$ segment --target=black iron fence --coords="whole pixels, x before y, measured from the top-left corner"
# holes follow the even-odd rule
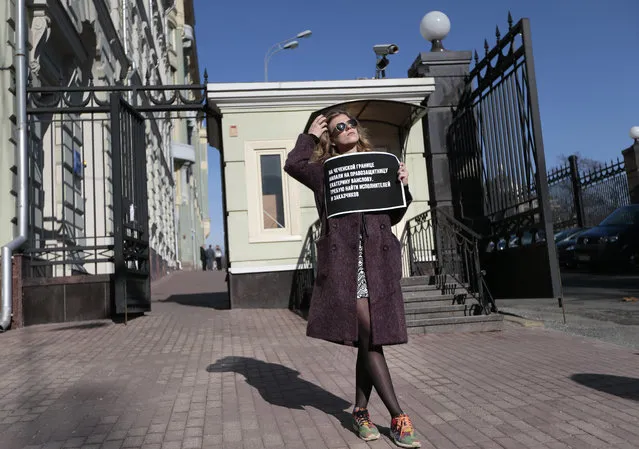
[[[25,277],[64,277],[78,275],[109,275],[113,281],[116,314],[148,310],[150,303],[151,260],[157,261],[150,248],[151,237],[162,243],[171,237],[155,223],[149,226],[149,207],[155,207],[155,213],[172,210],[173,177],[168,157],[171,121],[181,112],[205,114],[218,123],[220,116],[218,110],[206,103],[205,85],[151,86],[93,86],[90,78],[87,85],[28,87],[29,152],[29,237],[24,251],[26,258]],[[154,175],[152,180],[147,179],[147,162],[154,165],[149,167]],[[149,191],[156,193],[154,203],[146,196]]]
[[[320,220],[316,220],[308,229],[298,261],[293,280],[290,295],[289,308],[303,316],[306,316],[309,308],[312,291],[316,276],[317,262],[316,243],[320,236],[321,227]]]
[[[433,276],[442,293],[450,292],[449,279],[455,285],[463,286],[470,295],[476,299],[480,310],[486,314],[496,310],[490,293],[486,287],[480,267],[480,254],[479,250],[480,236],[445,212],[441,207],[435,207],[407,221],[400,240],[402,248],[402,269],[404,277],[417,276]]]
[[[467,76],[465,90],[453,115],[453,121],[447,131],[447,147],[455,218],[487,238],[480,246],[482,267],[486,272],[485,279],[495,298],[546,297],[561,298],[560,274],[554,246],[542,240],[525,248],[517,243],[518,237],[528,233],[552,233],[552,223],[532,46],[530,21],[524,18],[515,24],[509,14],[507,32],[503,35],[496,29],[496,45],[492,48],[485,42],[483,59],[475,53],[475,65]],[[503,251],[489,253],[489,248],[506,241]],[[522,278],[535,279],[529,286],[521,282]]]
[[[112,197],[113,187],[111,155],[111,118],[108,114],[94,113],[83,115],[62,112],[29,116],[29,205],[29,228],[28,243],[24,252],[29,260],[26,277],[57,277],[81,274],[107,274],[113,272],[111,265],[114,257],[113,201]]]
[[[627,176],[624,161],[619,159],[586,167],[580,165],[578,157],[572,154],[566,163],[549,171],[548,179],[553,217],[553,226],[555,231],[573,227],[586,227],[596,225],[617,208],[631,203]]]

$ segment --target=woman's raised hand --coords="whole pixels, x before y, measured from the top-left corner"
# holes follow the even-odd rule
[[[398,178],[402,183],[404,186],[408,185],[408,172],[406,168],[404,163],[402,162],[399,167],[398,174]]]
[[[311,125],[309,129],[309,134],[315,135],[319,139],[323,133],[328,131],[328,127],[326,117],[320,114],[315,119]]]

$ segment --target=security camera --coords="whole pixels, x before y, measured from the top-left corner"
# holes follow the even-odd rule
[[[384,56],[397,53],[399,49],[398,45],[394,44],[380,44],[374,46],[373,49],[376,55],[380,56]]]

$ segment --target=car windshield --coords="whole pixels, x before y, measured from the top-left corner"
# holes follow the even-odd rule
[[[625,206],[618,209],[613,212],[600,223],[600,226],[607,226],[630,225],[635,225],[639,224],[639,205],[628,205],[630,206]]]

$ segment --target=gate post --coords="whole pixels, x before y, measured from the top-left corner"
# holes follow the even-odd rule
[[[578,165],[578,160],[576,155],[571,155],[568,159],[569,163],[574,205],[574,209],[576,214],[577,226],[581,228],[585,226],[584,217],[584,213],[582,197],[581,184]]]
[[[111,93],[110,97],[111,115],[111,141],[112,163],[112,189],[113,207],[114,261],[113,283],[114,289],[114,312],[117,312],[117,306],[119,298],[126,302],[127,293],[126,290],[126,280],[125,273],[126,263],[124,255],[123,227],[124,219],[124,213],[122,205],[122,197],[123,193],[122,184],[122,136],[120,124],[121,114],[121,97],[119,93]]]
[[[628,184],[630,196],[630,202],[633,204],[639,204],[639,139],[635,139],[634,144],[621,152],[624,158],[625,168],[628,179]]]
[[[535,175],[538,194],[539,208],[541,212],[541,224],[546,235],[547,259],[551,282],[552,296],[558,299],[559,305],[563,310],[563,292],[556,246],[553,239],[553,231],[552,214],[549,201],[550,195],[546,174],[547,170],[546,166],[542,132],[533,55],[530,25],[529,19],[522,19],[522,32],[524,51],[526,55],[525,64],[525,71],[528,82],[530,111],[532,116],[533,136],[536,145],[535,158],[536,171]]]
[[[457,105],[464,91],[465,85],[465,78],[468,74],[472,55],[471,51],[433,51],[429,52],[421,52],[408,70],[408,77],[434,77],[436,88],[427,101],[428,111],[422,122],[425,148],[424,153],[428,177],[429,203],[430,207],[441,206],[453,216],[453,200],[446,135],[448,128],[453,121],[453,107]]]

